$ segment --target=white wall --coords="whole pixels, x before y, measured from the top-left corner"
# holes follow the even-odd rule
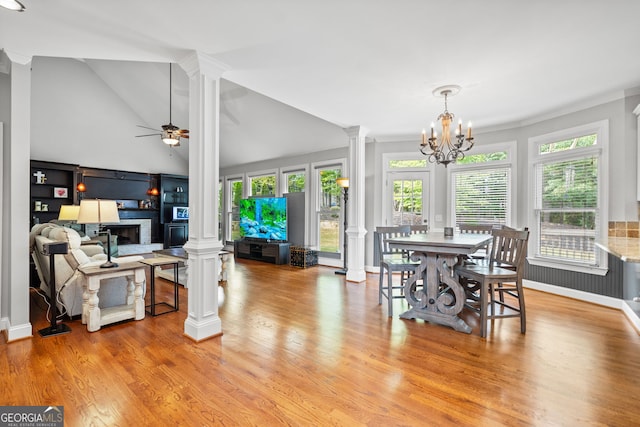
[[[145,122],[119,97],[83,62],[70,59],[35,57],[32,66],[32,97],[31,158],[37,160],[62,162],[91,167],[148,173],[188,174],[188,161],[180,157],[169,147],[161,143],[159,137],[135,138],[139,134],[150,133],[136,126]]]

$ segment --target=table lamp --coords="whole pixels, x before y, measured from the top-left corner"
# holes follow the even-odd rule
[[[74,222],[78,220],[79,211],[81,206],[75,205],[61,205],[59,214],[58,221],[63,222]]]
[[[116,201],[111,200],[91,199],[85,199],[80,202],[78,217],[77,222],[80,224],[99,224],[99,228],[102,223],[116,223],[120,222]],[[99,266],[102,268],[109,268],[118,267],[118,264],[111,261],[111,236],[110,229],[106,228],[107,240],[107,261],[103,264]]]

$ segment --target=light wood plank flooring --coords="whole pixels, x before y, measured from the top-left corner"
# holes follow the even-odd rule
[[[365,284],[348,283],[332,269],[319,266],[303,269],[242,260],[230,263],[225,303],[220,309],[224,336],[197,343],[182,335],[187,309],[187,291],[181,288],[181,312],[106,327],[92,334],[77,320],[67,321],[72,333],[43,339],[36,332],[47,325],[41,299],[32,292],[31,320],[34,326],[34,338],[8,344],[0,337],[0,386],[3,405],[64,405],[66,426],[225,425],[296,426],[553,425],[598,425],[627,426],[640,424],[640,337],[620,311],[526,289],[528,324],[526,336],[519,333],[518,319],[502,319],[490,326],[488,339],[481,339],[474,313],[463,316],[475,327],[471,335],[421,321],[400,320],[397,316],[406,307],[401,299],[395,301],[396,318],[387,318],[386,305],[378,305],[377,274],[369,275]],[[169,299],[171,287],[161,279],[156,282]]]

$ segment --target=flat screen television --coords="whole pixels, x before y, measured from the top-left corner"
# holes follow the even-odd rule
[[[266,240],[277,242],[287,242],[287,199],[283,197],[262,197],[260,198],[252,198],[240,200],[239,209],[240,219],[240,236],[244,238]]]
[[[186,206],[175,206],[173,207],[172,216],[172,221],[187,221],[189,218],[189,208]]]

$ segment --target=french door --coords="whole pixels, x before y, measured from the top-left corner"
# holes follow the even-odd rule
[[[385,221],[387,225],[428,225],[428,174],[423,171],[417,172],[404,171],[400,172],[393,171],[387,173],[386,204],[386,216]]]

